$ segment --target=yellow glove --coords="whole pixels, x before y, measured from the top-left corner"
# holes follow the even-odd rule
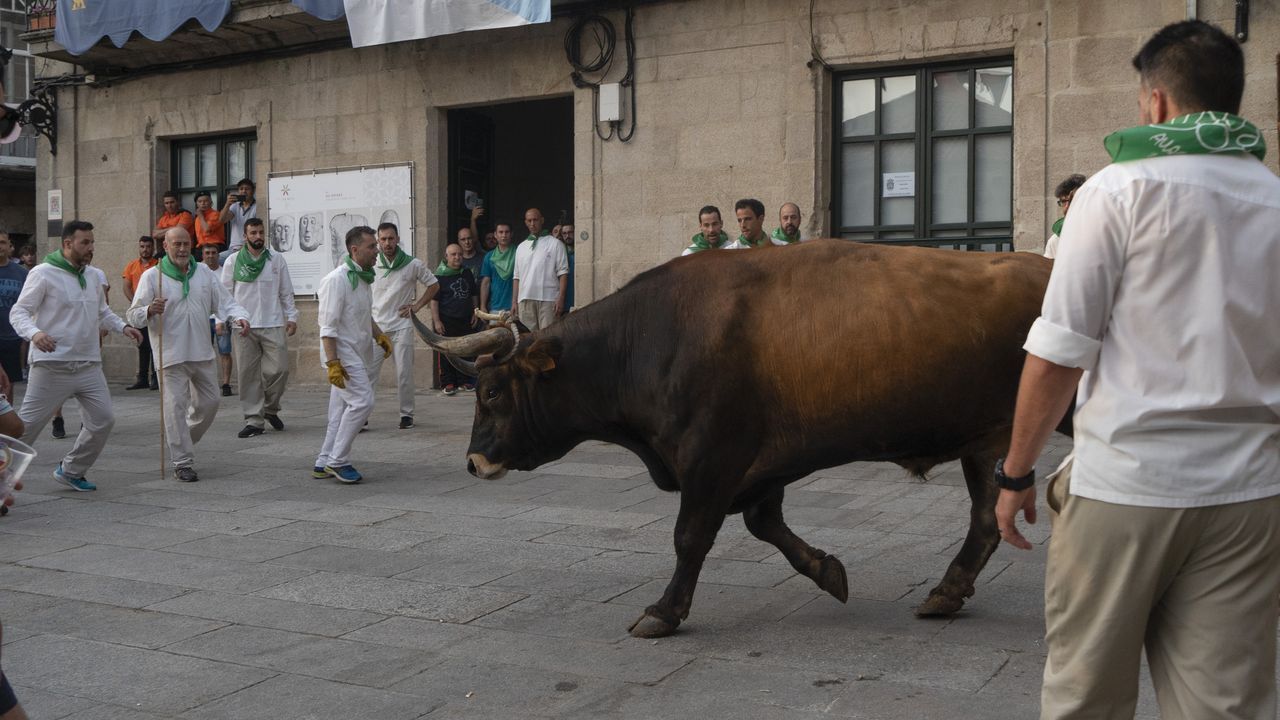
[[[328,380],[331,384],[340,389],[344,389],[348,375],[340,360],[334,359],[326,362]]]
[[[377,334],[374,339],[377,345],[382,348],[384,355],[384,359],[391,356],[393,350],[391,342],[385,333]]]

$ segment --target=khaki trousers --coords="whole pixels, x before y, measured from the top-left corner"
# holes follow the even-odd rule
[[[164,368],[163,384],[165,408],[164,422],[166,441],[172,465],[176,468],[192,466],[194,461],[193,445],[198,442],[213,423],[219,406],[219,390],[216,380],[216,360],[177,363]]]
[[[1045,592],[1047,657],[1042,694],[1042,719],[1132,719],[1135,713],[1141,654],[1145,647],[1162,718],[1168,720],[1240,719],[1273,720],[1276,716],[1276,658],[1277,598],[1280,586],[1280,497],[1210,507],[1179,509],[1125,506],[1069,495],[1069,468],[1048,489],[1050,507],[1057,509],[1048,555]]]
[[[62,460],[63,471],[73,476],[84,476],[104,449],[114,424],[114,413],[110,393],[100,362],[39,361],[31,363],[26,393],[17,414],[25,425],[24,442],[34,446],[46,424],[67,399],[74,397],[81,406],[82,427],[71,449]]]
[[[414,361],[415,335],[413,327],[407,327],[400,330],[386,332],[393,345],[392,357],[395,366],[400,416],[413,417],[415,406],[415,391],[413,365]],[[385,358],[382,348],[377,348],[370,359],[370,381],[376,384]]]
[[[265,427],[264,414],[278,415],[280,408],[280,402],[287,383],[289,366],[285,328],[281,327],[250,329],[249,335],[241,337],[239,330],[232,330],[234,362],[237,372],[241,405],[246,424],[258,428]]]
[[[518,312],[519,320],[530,330],[539,330],[550,326],[556,319],[554,311],[555,301],[521,300],[518,304]]]

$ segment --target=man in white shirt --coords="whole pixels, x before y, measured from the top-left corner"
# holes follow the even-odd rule
[[[151,337],[157,338],[156,364],[161,364],[165,436],[176,480],[193,483],[199,479],[194,469],[193,444],[199,441],[212,424],[219,406],[219,400],[214,349],[209,338],[209,320],[210,316],[235,319],[242,335],[247,335],[251,328],[246,310],[239,305],[209,268],[191,257],[192,239],[184,228],[170,228],[165,237],[166,255],[158,265],[143,272],[126,318],[133,327],[148,326]]]
[[[42,263],[31,270],[9,317],[14,330],[31,344],[28,387],[19,415],[26,427],[25,441],[31,444],[64,401],[72,397],[80,401],[83,426],[73,446],[53,473],[56,480],[78,491],[96,490],[96,485],[84,477],[104,447],[114,423],[112,403],[103,370],[99,329],[120,332],[138,343],[143,336],[136,329],[128,327],[109,308],[98,274],[86,271],[94,252],[93,224],[75,219],[64,226],[61,249],[47,255]]]
[[[317,479],[334,477],[344,484],[358,483],[363,477],[352,465],[349,457],[354,440],[368,418],[373,406],[374,392],[367,364],[374,343],[381,347],[384,358],[392,353],[391,341],[372,319],[372,298],[371,285],[374,281],[373,267],[377,253],[375,230],[366,226],[356,226],[347,231],[345,238],[347,253],[337,267],[323,278],[317,290],[319,303],[318,314],[321,355],[331,387],[326,435],[311,475]]]
[[[1130,718],[1134,715],[1144,645],[1163,717],[1275,719],[1277,602],[1280,584],[1280,342],[1276,318],[1280,316],[1280,181],[1260,160],[1266,152],[1258,129],[1237,115],[1244,86],[1244,54],[1231,36],[1201,21],[1167,25],[1133,59],[1141,77],[1139,105],[1144,126],[1118,131],[1103,142],[1114,161],[1077,190],[1041,312],[1029,333],[1010,449],[996,469],[996,521],[1003,540],[1029,549],[1014,520],[1019,509],[1034,521],[1034,460],[1076,394],[1073,458],[1047,487],[1049,506],[1057,512],[1048,554],[1045,602],[1048,653],[1042,695],[1043,718]]]
[[[564,311],[569,270],[567,250],[560,241],[543,230],[544,217],[538,208],[530,208],[525,215],[525,224],[531,235],[517,247],[513,277],[513,297],[515,304],[512,309],[531,331],[546,328]]]
[[[437,278],[419,258],[410,256],[399,248],[398,228],[394,223],[384,222],[377,229],[378,258],[374,270],[376,278],[372,286],[373,320],[391,340],[393,347],[400,415],[400,430],[414,427],[415,393],[413,366],[415,339],[410,316],[422,308],[435,296],[439,289]],[[374,352],[370,374],[371,380],[377,380],[384,360]],[[423,292],[414,299],[418,284],[423,286]]]
[[[765,209],[762,202],[753,198],[746,198],[735,202],[735,213],[740,233],[737,239],[725,247],[725,249],[746,249],[768,247],[773,244],[763,229],[765,217]]]
[[[1062,216],[1053,224],[1051,234],[1045,243],[1044,257],[1052,259],[1056,257],[1061,231],[1076,191],[1088,179],[1082,174],[1072,174],[1057,185],[1055,192],[1057,205],[1062,211]]]
[[[272,253],[266,247],[265,228],[262,219],[252,218],[245,221],[245,244],[221,267],[221,283],[246,311],[252,330],[247,334],[233,336],[234,363],[238,374],[242,409],[246,424],[238,434],[241,439],[263,434],[266,422],[279,432],[285,428],[279,416],[281,399],[287,383],[289,363],[286,338],[296,333],[297,311],[294,304],[293,289],[286,261],[282,255]]]
[[[257,218],[257,208],[255,199],[256,185],[250,178],[244,178],[237,183],[236,194],[228,193],[225,204],[220,213],[219,219],[227,231],[228,247],[221,255],[221,260],[225,263],[226,258],[237,251],[244,243],[244,234],[245,222],[251,218]]]

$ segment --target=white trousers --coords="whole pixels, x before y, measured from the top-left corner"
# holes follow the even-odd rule
[[[331,385],[328,412],[328,421],[324,442],[314,465],[320,467],[327,465],[338,467],[350,464],[350,454],[354,440],[372,412],[374,399],[374,390],[367,370],[363,365],[349,364],[344,366],[348,375],[343,390]]]
[[[63,470],[71,476],[84,476],[92,466],[104,448],[114,424],[114,413],[109,390],[100,362],[78,362],[43,361],[30,364],[27,389],[18,413],[25,426],[24,442],[34,446],[48,421],[67,399],[74,397],[80,404],[83,425],[71,449],[62,461]]]
[[[216,380],[216,360],[179,363],[164,368],[163,384],[165,411],[164,423],[167,445],[173,467],[190,467],[194,462],[193,445],[200,440],[214,421],[219,405],[219,390]]]
[[[238,375],[240,401],[247,425],[259,428],[265,427],[264,414],[277,415],[280,409],[280,402],[287,383],[289,367],[285,327],[272,327],[268,328],[251,329],[247,336],[242,337],[238,331],[234,331],[232,337],[235,365]]]
[[[415,409],[415,389],[413,368],[415,335],[412,326],[400,330],[387,333],[393,345],[393,360],[395,365],[400,415],[412,417]],[[370,377],[374,382],[378,378],[385,358],[381,349],[378,347],[371,358],[372,366]]]

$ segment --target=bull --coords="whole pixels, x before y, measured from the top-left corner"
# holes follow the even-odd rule
[[[843,603],[848,597],[846,569],[837,558],[807,544],[783,520],[784,487],[815,471],[855,461],[887,461],[920,476],[937,464],[960,459],[971,503],[969,532],[943,577],[916,611],[919,616],[953,615],[973,593],[976,578],[998,544],[993,467],[1009,441],[1025,338],[1039,310],[1053,264],[1034,254],[963,253],[923,248],[878,246],[831,240],[745,252],[710,252],[679,258],[641,274],[623,288],[531,336],[503,326],[462,338],[440,337],[414,318],[422,339],[478,379],[467,469],[478,478],[501,478],[509,469],[530,470],[559,459],[587,439],[614,443],[638,455],[659,488],[681,494],[674,534],[676,568],[664,594],[628,628],[633,637],[668,636],[688,616],[699,571],[727,515],[740,512],[751,535],[775,546],[795,569]]]

